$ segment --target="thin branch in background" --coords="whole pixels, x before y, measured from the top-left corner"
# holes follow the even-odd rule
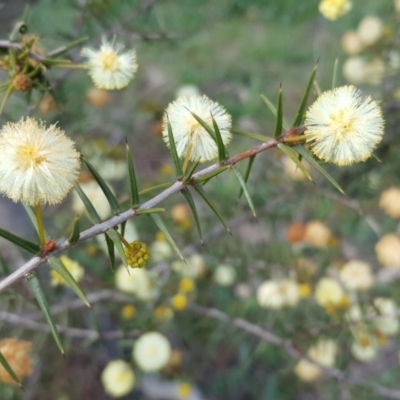
[[[133,338],[137,337],[141,334],[141,330],[133,330],[125,332],[121,330],[117,330],[104,332],[101,333],[94,330],[74,328],[57,325],[58,332],[68,337],[76,339],[82,339],[95,341],[101,339],[116,340],[126,338]],[[24,327],[24,328],[39,332],[50,333],[51,331],[49,325],[45,323],[38,322],[34,320],[7,312],[3,311],[0,314],[0,319],[4,322],[15,325]]]
[[[344,196],[340,196],[335,193],[331,191],[320,188],[315,188],[316,193],[321,195],[334,201],[344,205],[349,208],[357,212],[358,215],[363,218],[370,227],[375,234],[379,237],[381,236],[381,230],[380,226],[376,220],[365,212],[361,205],[357,200],[348,198]]]
[[[194,304],[190,304],[188,309],[200,315],[207,316],[214,319],[225,322],[233,326],[243,330],[271,344],[282,348],[288,355],[297,360],[303,358],[321,368],[324,374],[338,380],[340,384],[355,385],[370,389],[379,395],[384,396],[389,399],[400,399],[400,391],[387,388],[381,385],[360,378],[354,379],[350,377],[347,377],[345,373],[336,368],[328,368],[310,359],[295,348],[290,339],[284,339],[261,327],[241,318],[233,318],[219,310],[213,308],[209,308]]]

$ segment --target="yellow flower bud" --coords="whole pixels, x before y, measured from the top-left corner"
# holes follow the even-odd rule
[[[147,263],[149,259],[150,253],[147,245],[143,242],[137,241],[133,241],[135,242],[130,243],[129,247],[125,247],[124,251],[128,263],[130,267],[135,268],[143,268]]]

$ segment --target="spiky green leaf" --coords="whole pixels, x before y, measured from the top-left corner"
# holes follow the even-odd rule
[[[226,160],[227,156],[227,154],[219,128],[212,114],[211,115],[212,121],[218,149],[218,158],[220,162],[222,162]]]
[[[53,257],[49,257],[48,262],[51,268],[59,274],[83,302],[88,308],[90,305],[85,294],[71,274],[59,258]]]
[[[256,218],[256,214],[254,205],[252,201],[251,197],[249,193],[244,179],[238,168],[235,166],[233,166],[232,169],[237,177],[242,189],[244,193],[250,208],[254,217]]]
[[[104,234],[105,238],[108,252],[110,260],[111,267],[112,271],[114,271],[116,266],[115,257],[115,249],[113,241],[109,238],[107,234]]]
[[[172,182],[168,182],[153,186],[149,188],[144,189],[139,192],[139,195],[142,195],[153,192],[154,191],[162,190],[172,185]]]
[[[1,351],[0,352],[0,363],[15,382],[16,383],[22,388],[22,384],[14,371]]]
[[[282,133],[283,121],[283,113],[282,94],[282,88],[280,87],[278,95],[277,107],[276,116],[276,120],[274,132],[274,138],[278,138]]]
[[[261,97],[264,102],[276,118],[278,114],[275,106],[266,96],[261,94]],[[282,117],[282,125],[285,130],[288,130],[290,126],[284,117]]]
[[[184,182],[188,182],[191,178],[200,162],[198,161],[197,161],[193,163],[190,169],[183,179]]]
[[[160,231],[164,234],[166,239],[177,254],[180,258],[180,259],[184,261],[184,258],[177,245],[170,234],[165,224],[161,218],[159,214],[150,214],[150,216]]]
[[[165,212],[165,209],[160,207],[156,208],[140,209],[136,210],[136,215],[143,215],[155,213],[160,213]]]
[[[199,217],[197,211],[193,198],[190,192],[186,186],[185,188],[181,190],[181,192],[185,198],[192,212],[196,225],[200,239],[201,243],[203,243],[202,234]]]
[[[338,58],[336,58],[334,64],[332,79],[332,84],[331,88],[334,89],[336,86],[338,72],[338,68],[339,64]]]
[[[295,119],[293,123],[293,127],[296,127],[301,125],[303,118],[307,105],[308,98],[312,87],[317,70],[317,64],[316,64],[313,69],[308,82],[302,99]]]
[[[217,209],[211,200],[205,192],[201,185],[196,184],[194,187],[195,190],[210,208],[221,222],[228,232],[229,233],[231,234],[231,232],[224,220],[222,216]]]
[[[169,146],[175,169],[176,174],[179,180],[183,175],[183,172],[181,164],[176,148],[175,140],[170,122],[168,121],[168,132]]]
[[[101,222],[101,219],[94,207],[84,192],[81,188],[78,183],[74,183],[74,188],[82,201],[88,214],[90,220],[93,224],[97,224]]]
[[[124,237],[125,237],[125,233],[127,222],[128,221],[123,221],[125,222],[121,223],[121,236]]]
[[[138,206],[140,202],[137,181],[134,166],[133,159],[128,142],[126,142],[126,157],[128,168],[129,190],[130,188],[130,203],[132,207],[134,207]]]
[[[294,149],[303,157],[317,170],[339,191],[343,194],[345,194],[343,190],[333,177],[317,162],[313,156],[304,146],[300,145],[297,145],[292,147]]]
[[[312,181],[312,178],[309,172],[302,163],[299,159],[299,154],[294,150],[290,147],[282,143],[281,143],[277,145],[277,146],[280,150],[286,154],[296,165],[302,172],[305,176],[305,177],[311,181]]]
[[[27,278],[27,282],[35,297],[39,305],[40,309],[41,309],[48,324],[53,337],[63,357],[65,354],[57,328],[52,316],[50,312],[50,308],[46,297],[40,282],[38,278],[34,274],[30,274]]]
[[[9,241],[13,243],[19,247],[35,255],[40,254],[41,251],[41,247],[37,244],[20,237],[10,232],[0,228],[0,236]]]
[[[236,130],[232,129],[230,132],[235,135],[242,136],[257,140],[263,142],[273,139],[274,138],[270,137],[263,135],[250,132],[240,131],[242,130]]]
[[[121,259],[124,265],[127,267],[129,266],[125,255],[124,248],[122,244],[121,240],[117,232],[113,229],[109,229],[106,233],[107,236],[111,239],[114,244]]]
[[[79,240],[80,234],[80,223],[79,216],[76,216],[74,220],[74,221],[71,233],[68,239],[68,241],[70,244],[74,244]]]
[[[244,180],[247,185],[248,178],[249,178],[252,167],[253,164],[255,159],[255,155],[252,156],[248,158],[248,162],[244,177]],[[241,187],[238,197],[238,199],[240,199],[243,193],[243,189]]]
[[[83,157],[83,160],[89,170],[103,192],[114,214],[117,214],[121,212],[121,209],[119,204],[118,201],[113,193],[106,183],[97,171],[91,164],[90,162]]]
[[[209,181],[212,178],[218,175],[231,168],[232,167],[228,165],[226,166],[219,168],[221,169],[216,170],[209,174],[203,177],[197,178],[195,183],[202,183],[202,185],[203,185]]]
[[[190,113],[210,135],[214,140],[217,143],[216,135],[212,128],[201,118],[196,114],[192,112],[189,110]]]

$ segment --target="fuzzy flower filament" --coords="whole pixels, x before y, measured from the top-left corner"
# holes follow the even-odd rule
[[[110,42],[103,38],[102,43],[99,50],[88,48],[82,49],[81,54],[88,59],[87,65],[89,69],[89,73],[94,83],[98,88],[107,90],[120,89],[126,87],[133,78],[138,68],[136,52],[133,50],[123,52],[124,46],[122,43]]]
[[[352,164],[356,162],[364,161],[371,156],[372,152],[381,140],[384,132],[384,122],[381,110],[378,104],[368,96],[363,96],[361,92],[353,86],[343,86],[323,93],[308,110],[306,114],[305,124],[307,128],[305,134],[307,142],[311,142],[312,152],[319,158],[336,164],[340,166]]]
[[[7,123],[0,132],[0,147],[2,151],[0,159],[0,174],[2,178],[0,182],[0,192],[16,202],[22,201],[31,206],[41,204],[56,204],[61,202],[71,189],[79,173],[80,167],[80,154],[76,151],[74,142],[66,136],[64,132],[54,125],[48,127],[32,118],[25,118],[16,123]]]
[[[213,117],[220,131],[223,143],[226,145],[230,142],[232,136],[230,132],[231,126],[231,117],[222,106],[217,103],[210,100],[206,95],[200,96],[181,97],[169,104],[164,115],[163,126],[163,139],[169,147],[168,123],[170,123],[172,130],[178,156],[196,162],[196,161],[203,162],[215,159],[218,155],[218,150],[216,142],[191,113],[198,116],[211,127],[213,127]]]

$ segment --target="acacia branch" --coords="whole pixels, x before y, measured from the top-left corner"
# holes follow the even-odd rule
[[[200,171],[193,175],[189,182],[185,182],[178,180],[169,187],[148,201],[139,206],[137,209],[130,209],[82,232],[81,233],[77,243],[72,244],[67,240],[57,241],[55,249],[42,256],[35,256],[0,282],[0,293],[1,293],[16,282],[26,277],[39,266],[47,262],[49,258],[58,255],[81,242],[104,233],[116,227],[131,218],[136,217],[139,211],[145,210],[153,208],[160,203],[174,194],[179,192],[186,187],[192,186],[196,181],[209,175],[225,167],[233,166],[237,163],[243,160],[275,147],[284,140],[285,134],[278,139],[272,139],[228,159],[221,163],[216,163]]]

